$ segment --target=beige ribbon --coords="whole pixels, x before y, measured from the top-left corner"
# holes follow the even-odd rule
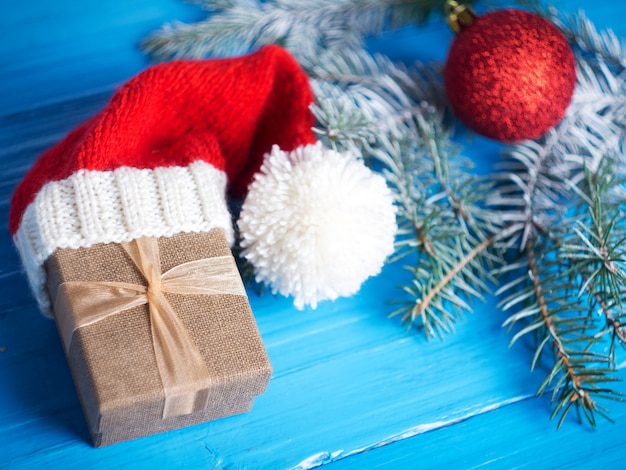
[[[204,409],[207,405],[210,377],[205,362],[187,329],[166,298],[164,293],[187,295],[205,295],[228,294],[246,296],[245,290],[232,256],[223,256],[186,262],[161,274],[160,256],[157,238],[138,238],[130,243],[121,244],[147,281],[147,286],[121,282],[77,281],[64,282],[58,288],[55,304],[60,331],[68,354],[74,333],[79,328],[96,323],[121,312],[148,303],[152,336],[155,356],[165,395],[163,418],[183,415]]]

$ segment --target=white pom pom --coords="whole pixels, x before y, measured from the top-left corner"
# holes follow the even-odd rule
[[[274,293],[294,296],[294,303],[298,309],[310,304],[314,309],[319,301],[355,294],[368,277],[379,273],[385,260],[393,252],[396,227],[393,197],[382,176],[375,174],[356,158],[327,149],[318,143],[299,148],[287,154],[275,145],[251,184],[238,222],[245,256],[254,266],[257,280],[270,286]]]

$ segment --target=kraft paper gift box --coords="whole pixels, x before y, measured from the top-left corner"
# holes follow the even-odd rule
[[[171,386],[173,395],[167,405],[162,376],[155,353],[155,325],[141,288],[147,285],[146,277],[122,244],[112,243],[77,249],[57,249],[46,263],[48,290],[53,301],[53,311],[65,348],[68,361],[94,443],[97,447],[249,411],[255,397],[265,390],[271,375],[271,367],[228,245],[221,228],[209,232],[178,235],[153,239],[158,245],[160,265],[155,267],[159,274],[166,273],[173,268],[195,260],[220,259],[225,266],[207,269],[217,271],[207,283],[210,293],[184,294],[165,292],[164,296],[185,330],[175,341],[188,341],[182,346],[198,353],[205,369],[205,377],[192,371],[173,372],[181,376],[182,395],[176,395],[176,383]],[[138,296],[140,305],[103,315],[102,319],[87,318],[79,328],[71,317],[82,314],[71,310],[90,309],[102,301],[92,290],[96,289],[123,290],[131,299]],[[193,367],[183,351],[183,361],[174,368]],[[182,275],[174,283],[190,284]],[[161,284],[164,291],[170,289],[165,279]],[[125,284],[138,287],[137,292],[127,288]],[[197,391],[194,382],[201,382],[202,389]],[[201,268],[201,277],[206,278],[206,268]],[[221,293],[230,289],[237,293]],[[66,286],[80,287],[74,291]]]

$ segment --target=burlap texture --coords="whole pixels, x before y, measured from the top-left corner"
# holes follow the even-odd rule
[[[154,354],[147,305],[127,310],[92,325],[82,327],[75,332],[67,357],[95,446],[101,446],[215,419],[247,411],[251,408],[254,397],[265,390],[271,375],[271,366],[246,297],[231,295],[165,295],[188,329],[192,338],[205,360],[212,382],[209,407],[203,411],[184,416],[162,419],[164,396]],[[89,248],[56,250],[46,263],[49,291],[53,300],[60,283],[70,281],[117,281],[146,285],[142,275],[119,244],[100,244]],[[206,233],[184,234],[159,238],[162,272],[188,261],[231,254],[221,228]]]

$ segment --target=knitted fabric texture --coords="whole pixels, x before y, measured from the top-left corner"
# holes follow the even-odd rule
[[[293,58],[279,46],[269,46],[244,57],[201,61],[176,61],[155,66],[141,73],[119,89],[105,109],[73,131],[57,145],[43,153],[15,190],[10,215],[10,229],[37,299],[45,312],[49,308],[43,263],[58,248],[88,247],[98,243],[129,241],[140,236],[170,236],[180,232],[199,232],[222,227],[232,243],[232,226],[226,203],[226,186],[236,195],[244,195],[248,184],[273,145],[289,150],[316,141],[312,131],[313,117],[308,108],[313,99],[307,77]]]

